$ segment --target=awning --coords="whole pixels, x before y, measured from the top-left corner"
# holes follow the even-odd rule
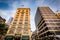
[[[25,35],[24,36],[23,34],[22,39],[29,39],[29,36]]]

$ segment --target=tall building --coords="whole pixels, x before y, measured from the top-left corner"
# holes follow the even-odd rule
[[[58,19],[54,12],[48,7],[44,6],[40,7],[38,7],[37,10],[35,17],[35,23],[36,27],[38,30],[38,38],[42,38],[46,37],[50,36],[48,37],[54,37],[52,36],[56,37],[54,36],[59,37],[60,37],[60,19]]]
[[[60,20],[60,13],[56,13],[56,15]]]
[[[7,30],[6,39],[11,39],[11,37],[15,37],[14,39],[16,40],[18,39],[18,40],[31,40],[31,30],[30,30],[30,8],[18,8],[14,17],[13,20],[7,32]],[[13,39],[13,38],[12,39]]]
[[[10,26],[12,21],[13,21],[13,17],[10,17],[7,23],[8,26]]]
[[[9,25],[12,21],[13,19],[13,17],[10,17],[8,21]]]

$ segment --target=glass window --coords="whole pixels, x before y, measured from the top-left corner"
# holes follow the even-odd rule
[[[16,18],[18,18],[17,16]]]
[[[13,22],[13,24],[16,24],[16,22]]]
[[[57,34],[55,35],[60,35],[60,32],[58,31],[54,32]]]
[[[25,14],[28,15],[28,13]]]
[[[28,34],[28,28],[24,28],[24,32],[22,33],[27,34]]]
[[[24,12],[24,10],[21,11]]]
[[[25,19],[28,19],[28,17],[25,17]]]
[[[24,31],[23,34],[28,34],[28,32]]]
[[[26,29],[29,27],[27,26],[23,27]]]
[[[28,24],[28,22],[25,22],[25,24]]]
[[[19,26],[18,28],[23,28]]]
[[[19,24],[18,27],[22,27],[22,24]]]
[[[29,25],[25,25],[23,26],[27,26]]]
[[[10,27],[13,28],[15,28],[15,26]]]
[[[55,29],[60,30],[60,27],[56,27]]]
[[[20,21],[23,21],[21,18]]]
[[[9,32],[9,34],[13,34],[14,33],[14,29],[11,28]]]
[[[22,24],[22,22],[19,22],[19,24]]]
[[[17,14],[19,14],[18,12]]]
[[[25,11],[28,12],[28,10]]]
[[[13,21],[18,21],[16,19]]]
[[[20,15],[23,16],[23,14]]]
[[[28,21],[28,19],[25,19],[25,21]]]
[[[17,28],[16,34],[17,33],[19,33],[20,35],[21,29],[22,28]]]
[[[28,14],[25,15],[28,16]]]
[[[22,18],[23,18],[23,16],[19,17]]]

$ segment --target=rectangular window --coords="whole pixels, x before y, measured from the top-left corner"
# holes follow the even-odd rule
[[[17,28],[16,33],[20,34],[21,32],[21,28]]]
[[[28,12],[28,10],[25,11]]]
[[[18,22],[13,22],[13,24],[16,24]]]
[[[25,22],[25,24],[28,24],[28,22]]]
[[[20,19],[20,21],[23,21],[23,19]]]
[[[19,22],[19,24],[22,24],[22,22]]]
[[[15,28],[15,26],[10,27],[13,28]]]
[[[14,28],[11,28],[9,32],[9,34],[13,34],[15,30]]]
[[[27,34],[29,33],[24,31],[23,34]]]

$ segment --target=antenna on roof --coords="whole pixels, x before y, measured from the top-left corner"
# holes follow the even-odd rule
[[[23,9],[24,5],[24,2],[22,2],[21,6]]]
[[[22,9],[24,6],[25,5],[21,5]]]

